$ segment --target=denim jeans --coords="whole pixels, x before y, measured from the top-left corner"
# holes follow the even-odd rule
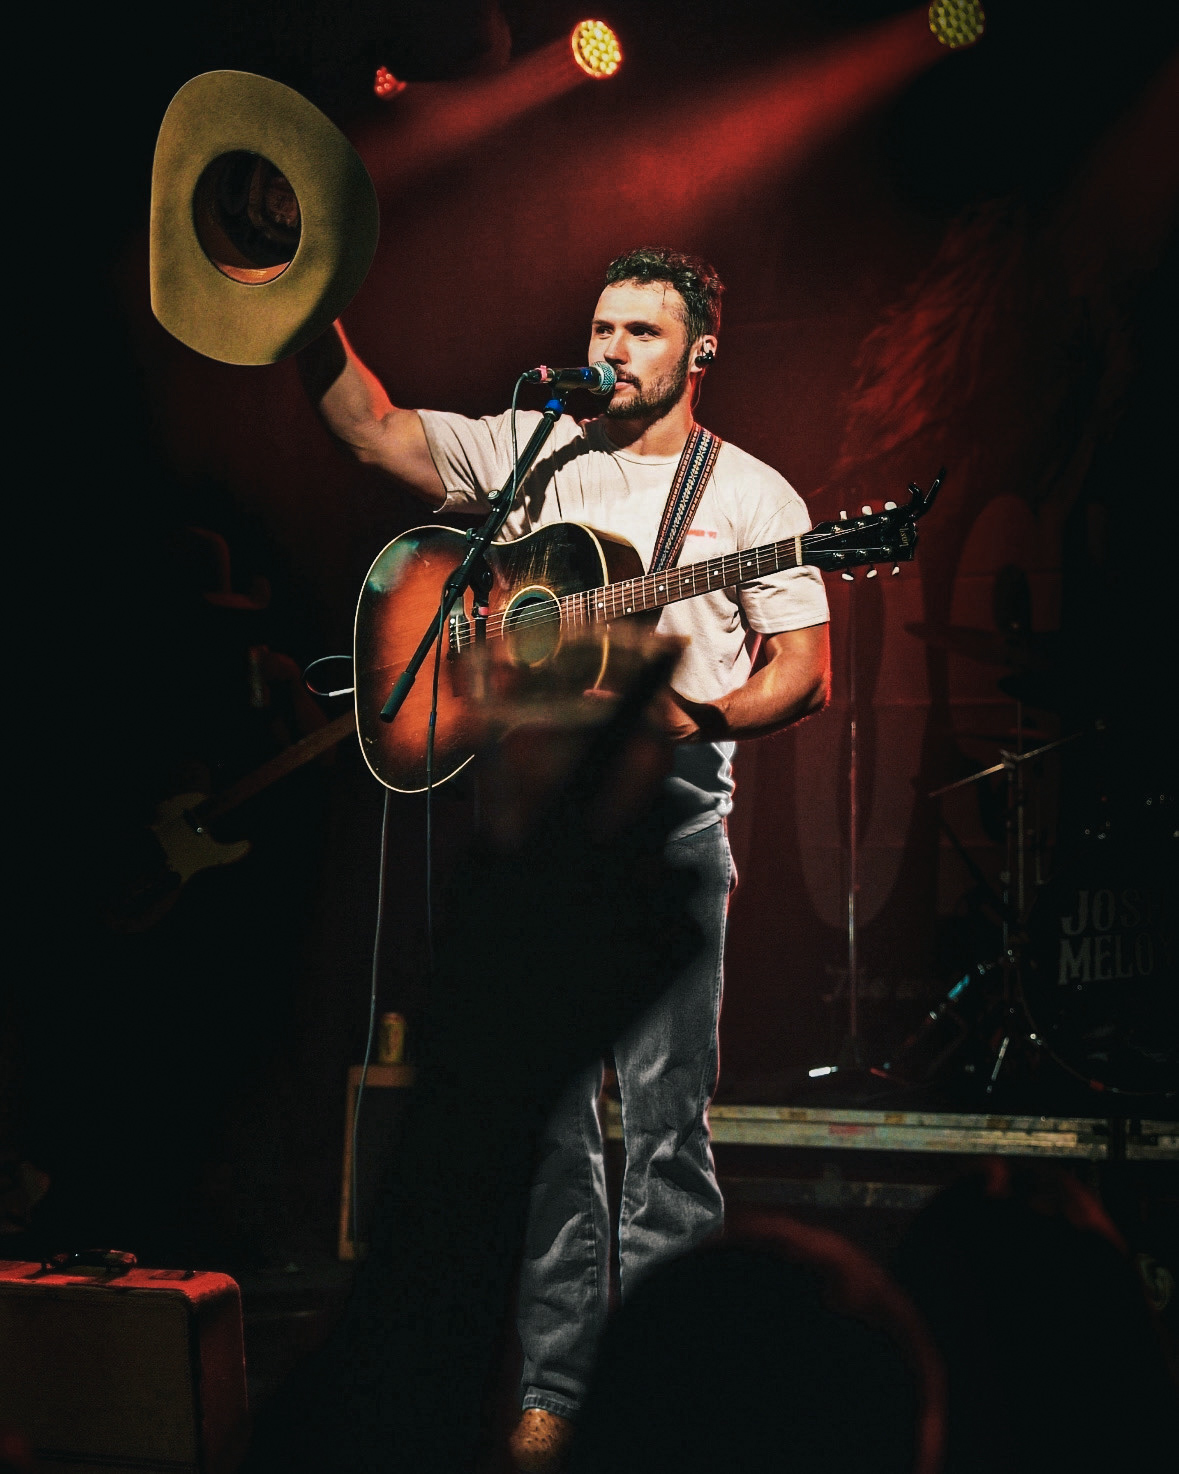
[[[620,1095],[625,1162],[619,1218],[619,1291],[625,1298],[651,1268],[721,1230],[724,1203],[716,1180],[706,1110],[717,1082],[723,947],[732,864],[723,822],[668,844],[667,857],[673,865],[695,868],[700,878],[692,909],[705,937],[701,953],[613,1048]],[[600,1061],[578,1074],[567,1086],[544,1131],[532,1191],[516,1318],[523,1354],[522,1405],[574,1417],[582,1402],[609,1304],[610,1227],[599,1104],[604,1068]]]

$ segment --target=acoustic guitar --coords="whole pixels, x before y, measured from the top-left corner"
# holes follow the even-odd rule
[[[940,474],[927,493],[910,483],[907,505],[886,504],[882,512],[821,524],[812,531],[762,546],[655,573],[646,573],[631,544],[577,523],[558,522],[513,542],[492,545],[485,556],[493,579],[480,629],[468,590],[449,614],[438,651],[436,701],[434,662],[427,660],[392,722],[379,715],[399,675],[409,666],[425,630],[437,623],[447,581],[470,546],[463,531],[436,525],[411,528],[387,544],[369,567],[358,602],[354,639],[355,712],[361,748],[370,772],[390,790],[411,793],[449,780],[469,762],[486,737],[485,695],[504,691],[514,677],[525,676],[530,696],[538,704],[561,693],[610,688],[611,630],[620,620],[653,620],[664,605],[719,589],[727,589],[805,564],[840,573],[855,566],[912,560],[917,546],[916,521],[929,509],[942,479]]]

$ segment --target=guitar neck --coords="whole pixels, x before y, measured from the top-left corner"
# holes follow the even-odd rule
[[[193,813],[202,822],[210,822],[230,811],[297,768],[313,760],[356,730],[356,710],[351,710],[294,743],[254,771],[246,775],[223,792],[205,801]]]
[[[560,601],[562,622],[579,623],[610,621],[654,609],[717,589],[729,588],[799,566],[804,562],[804,534],[777,542],[680,567],[647,574],[563,597]]]

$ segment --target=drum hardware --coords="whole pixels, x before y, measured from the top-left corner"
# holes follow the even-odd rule
[[[900,1048],[888,1071],[913,1083],[933,1084],[973,1043],[974,1059],[963,1067],[988,1099],[1018,1068],[1033,1076],[1047,1058],[1095,1099],[1123,1098],[1136,1109],[1163,1109],[1179,1097],[1179,967],[1174,930],[1179,873],[1174,805],[1165,793],[1148,793],[1136,802],[1110,806],[1083,828],[1071,852],[1062,857],[1058,846],[1050,876],[1044,873],[1039,848],[1031,865],[1025,814],[1029,796],[1026,764],[1088,733],[1080,730],[1022,753],[1003,751],[999,763],[929,792],[932,799],[1002,772],[1006,774],[1006,850],[999,910],[1003,935],[997,957],[979,963],[961,977]],[[942,815],[938,817],[977,881],[987,882]]]
[[[957,981],[937,1006],[930,1010],[914,1031],[900,1045],[894,1057],[883,1067],[892,1077],[915,1083],[935,1081],[972,1038],[979,1034],[985,1021],[993,1015],[1001,999],[995,987],[997,975],[1001,975],[1001,961],[995,959],[976,964]]]
[[[1113,810],[1058,866],[1033,903],[1025,925],[1019,975],[1019,1003],[1032,1038],[1069,1075],[1099,1094],[1149,1102],[1153,1111],[1179,1099],[1179,961],[1174,924],[1179,908],[1179,872],[1174,812],[1166,794],[1155,793]]]
[[[1001,932],[998,954],[973,964],[900,1046],[885,1068],[890,1077],[916,1086],[936,1083],[973,1042],[976,1056],[961,1066],[988,1100],[994,1096],[1002,1078],[1012,1073],[1017,1059],[1034,1069],[1041,1042],[1033,1029],[1025,1026],[1025,1012],[1021,1007],[1020,968],[1026,942],[1024,927],[1030,886],[1038,888],[1044,883],[1042,845],[1029,863],[1027,765],[1085,734],[1071,733],[1021,752],[1024,729],[1021,705],[1017,705],[1015,728],[1018,750],[1001,749],[999,762],[928,792],[933,800],[1001,773],[1006,775],[1004,868],[999,872],[1001,891],[997,893],[939,808],[938,821],[981,891],[993,900]]]
[[[1075,732],[1023,752],[1002,750],[999,763],[930,791],[926,796],[934,800],[953,790],[968,786],[1001,772],[1007,774],[1007,864],[1000,878],[1005,887],[1003,949],[1007,951],[1011,919],[1025,915],[1027,892],[1027,836],[1026,825],[1027,793],[1023,773],[1023,765],[1084,735],[1080,732]],[[1037,884],[1042,883],[1041,854],[1037,851]],[[1017,736],[1023,726],[1017,717]]]

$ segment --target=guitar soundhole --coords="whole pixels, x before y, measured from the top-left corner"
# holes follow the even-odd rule
[[[512,661],[518,665],[536,666],[548,659],[556,650],[560,636],[560,611],[556,598],[546,590],[533,588],[521,591],[506,608],[504,618],[504,636]]]

